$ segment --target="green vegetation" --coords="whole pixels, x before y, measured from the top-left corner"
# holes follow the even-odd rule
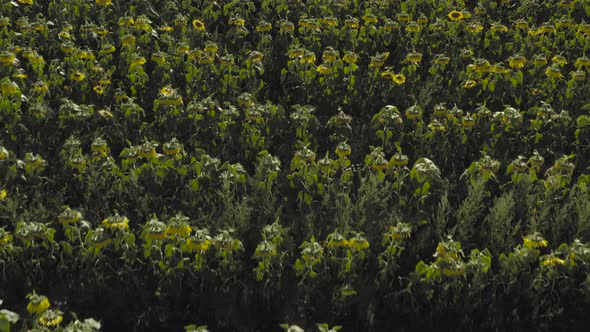
[[[0,331],[208,331],[340,331],[445,330],[525,331],[588,330],[590,303],[590,104],[589,91],[590,1],[283,0],[167,0],[16,0],[0,2],[0,300]]]

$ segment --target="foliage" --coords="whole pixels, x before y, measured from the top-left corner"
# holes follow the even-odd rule
[[[0,3],[0,296],[8,309],[0,310],[0,330],[80,331],[121,330],[251,331],[256,330],[394,330],[582,330],[587,326],[590,303],[589,243],[590,239],[590,102],[588,96],[590,29],[590,1],[518,1],[264,0],[260,1],[16,0]],[[100,319],[79,320],[73,312]]]

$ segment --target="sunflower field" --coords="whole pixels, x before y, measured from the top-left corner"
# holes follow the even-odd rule
[[[590,302],[590,0],[412,0],[6,0],[0,2],[0,332],[17,331],[331,331],[588,331]]]

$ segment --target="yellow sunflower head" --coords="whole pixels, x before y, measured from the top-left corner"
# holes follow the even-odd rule
[[[85,79],[85,74],[80,71],[75,71],[70,75],[70,79],[74,81],[81,81]]]
[[[468,80],[463,84],[463,88],[469,89],[475,87],[477,84],[477,82],[473,80]]]
[[[450,20],[455,21],[462,20],[464,17],[463,13],[460,11],[454,10],[450,12],[449,12],[448,16]]]
[[[405,83],[406,82],[406,78],[403,74],[399,73],[393,76],[393,80],[396,84],[400,85]]]
[[[30,313],[41,313],[48,309],[50,305],[49,299],[45,296],[43,295],[39,295],[34,292],[33,293],[28,295],[29,302],[27,306],[27,311]]]
[[[193,28],[199,31],[201,31],[205,30],[205,24],[200,20],[196,19],[192,21],[192,24]]]
[[[42,313],[38,320],[40,324],[46,327],[55,327],[59,325],[63,320],[63,312],[59,310],[57,310],[49,309]]]

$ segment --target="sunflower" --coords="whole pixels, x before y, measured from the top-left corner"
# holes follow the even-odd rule
[[[468,49],[463,49],[461,52],[461,57],[464,59],[469,59],[474,56],[474,52],[472,50]]]
[[[87,60],[94,60],[95,58],[91,51],[87,50],[78,50],[80,51],[76,52],[75,57],[76,59]]]
[[[338,26],[338,19],[332,16],[327,16],[322,19],[322,23],[330,27],[334,27]]]
[[[481,24],[475,23],[470,23],[466,28],[467,31],[471,33],[478,33],[482,32],[484,28]]]
[[[464,82],[463,87],[464,88],[469,89],[475,87],[477,84],[477,82],[473,80],[468,80]]]
[[[245,20],[239,17],[233,17],[229,19],[228,23],[231,25],[239,27],[244,27],[245,23]]]
[[[508,58],[509,67],[517,69],[523,68],[526,63],[527,59],[524,56],[520,55],[515,55]]]
[[[63,312],[59,310],[57,310],[49,309],[42,313],[38,320],[40,324],[46,327],[54,327],[59,325],[63,320]]]
[[[556,257],[546,257],[548,258],[544,258],[540,263],[541,266],[553,267],[559,265],[565,265],[566,261],[560,258]]]
[[[220,62],[221,65],[225,65],[228,66],[233,65],[235,61],[233,55],[229,54],[222,56],[219,58]]]
[[[412,32],[416,33],[421,31],[422,30],[422,26],[416,22],[414,21],[410,21],[412,22],[408,22],[406,26],[406,31],[408,32]]]
[[[362,20],[368,25],[369,24],[374,24],[378,23],[378,19],[377,18],[374,14],[368,13],[362,16]]]
[[[417,52],[411,52],[406,56],[405,60],[414,64],[418,64],[421,62],[422,58],[422,54]]]
[[[376,57],[371,57],[371,60],[369,64],[369,68],[373,67],[375,68],[379,68],[383,66],[384,65],[384,61],[382,58]]]
[[[422,109],[416,105],[414,105],[407,109],[405,112],[406,117],[411,120],[418,120],[422,118]]]
[[[268,32],[272,30],[272,24],[268,22],[264,21],[260,21],[258,25],[256,27],[256,32]]]
[[[330,63],[336,60],[339,56],[339,52],[331,47],[329,47],[323,52],[322,57],[322,59],[326,62]]]
[[[68,160],[68,165],[73,168],[78,170],[79,171],[83,171],[86,167],[87,166],[86,161],[83,155],[79,154],[72,157]]]
[[[8,245],[9,243],[13,241],[13,239],[12,235],[8,232],[7,232],[2,228],[0,228],[0,246]],[[0,192],[1,194],[1,190]]]
[[[433,63],[440,66],[448,65],[450,62],[450,58],[444,54],[437,54],[432,61],[432,63]]]
[[[347,247],[349,246],[349,242],[344,236],[337,232],[336,232],[329,234],[327,240],[327,246],[330,248]]]
[[[585,80],[586,76],[586,72],[582,70],[578,69],[579,70],[573,71],[571,72],[572,80],[575,81],[581,81]]]
[[[212,244],[212,240],[209,234],[207,229],[196,230],[195,235],[191,236],[186,240],[186,244],[187,248],[191,251],[195,251],[204,252],[210,248]]]
[[[586,57],[588,56],[584,56],[577,59],[574,64],[577,67],[586,67],[590,66],[590,58]]]
[[[450,14],[447,15],[450,20],[455,21],[462,20],[464,17],[463,13],[460,11],[454,10],[448,13]]]
[[[28,295],[27,297],[29,298],[29,302],[27,306],[27,311],[30,313],[42,313],[49,308],[50,304],[49,300],[46,296],[42,295],[39,295],[34,292],[33,293]]]
[[[97,85],[93,87],[93,91],[98,94],[100,95],[104,94],[105,91],[104,86],[100,85]]]
[[[170,156],[176,155],[182,152],[183,147],[181,143],[175,138],[171,138],[173,139],[169,142],[165,143],[163,146],[163,151],[165,155]]]
[[[385,160],[384,157],[381,161],[380,159],[373,162],[372,167],[374,170],[379,171],[384,171],[388,166],[387,160]]]
[[[528,29],[529,26],[527,21],[523,19],[519,19],[515,21],[514,24],[515,29]]]
[[[76,71],[71,74],[70,75],[70,79],[74,81],[81,81],[85,79],[85,75],[84,73],[79,71]]]
[[[192,21],[192,25],[195,30],[201,31],[205,30],[205,24],[200,20],[196,19]]]
[[[469,115],[464,116],[462,119],[461,123],[463,127],[467,129],[471,129],[475,124],[475,118],[468,114]]]
[[[105,140],[100,137],[98,137],[92,142],[91,147],[91,151],[93,152],[97,152],[101,153],[103,152],[107,152],[108,148],[107,143]]]
[[[554,65],[553,65],[546,68],[545,73],[548,77],[553,78],[563,78],[563,74],[561,72],[559,68]]]
[[[293,48],[288,51],[287,54],[288,55],[290,59],[296,59],[300,57],[304,54],[306,50],[303,48]]]
[[[135,21],[133,17],[128,16],[124,16],[119,18],[118,23],[119,26],[130,26],[134,25]]]
[[[260,62],[264,59],[264,54],[258,51],[251,51],[249,55],[248,54],[248,59],[251,63],[255,63]],[[311,62],[315,61],[315,55],[313,57],[313,61]],[[303,60],[303,57],[302,58]]]
[[[536,66],[543,66],[547,64],[548,62],[545,56],[541,54],[538,54],[534,56],[533,60],[533,64]]]
[[[63,50],[61,51],[67,54],[70,54],[74,52],[75,48],[73,44],[70,42],[69,41],[62,43],[60,46],[60,50]]]
[[[491,73],[502,74],[506,74],[510,72],[510,70],[505,68],[501,62],[493,65],[490,70]]]
[[[179,43],[175,51],[176,55],[181,56],[189,53],[190,49],[190,48],[186,43],[182,42],[180,43]]]
[[[43,56],[36,54],[29,56],[28,59],[29,63],[33,65],[41,64],[45,63]]]
[[[146,63],[147,61],[144,57],[140,56],[136,56],[132,59],[131,64],[131,66],[140,66]]]
[[[358,29],[359,27],[359,23],[358,19],[354,18],[349,18],[344,21],[344,25],[346,28],[353,29]]]
[[[348,240],[348,244],[349,248],[356,250],[365,250],[369,248],[370,246],[369,242],[361,235],[359,233],[358,235]]]
[[[293,32],[295,28],[294,24],[292,22],[285,20],[281,22],[281,23],[279,31],[282,34],[288,34]]]
[[[161,95],[165,97],[170,96],[175,93],[175,90],[168,86],[161,88],[159,91]]]
[[[546,34],[550,33],[555,34],[557,33],[555,26],[547,22],[541,26],[540,31],[541,34]]]
[[[490,64],[489,60],[481,58],[475,59],[473,64],[468,66],[468,68],[472,68],[475,72],[480,73],[486,73],[491,72],[492,68],[491,64]]]
[[[529,35],[533,36],[537,36],[541,34],[541,32],[540,28],[532,27],[534,28],[529,28],[528,33]]]
[[[349,64],[355,64],[358,60],[358,55],[354,52],[349,51],[348,53],[347,51],[343,57],[343,61]]]
[[[577,25],[577,32],[580,33],[586,34],[590,34],[590,24],[586,23],[581,23]]]
[[[201,64],[207,65],[209,64],[213,64],[214,60],[214,57],[209,55],[204,55],[204,56],[198,59],[198,63]]]
[[[351,153],[351,149],[350,145],[345,142],[341,142],[337,147],[335,153],[341,158],[343,158],[350,155]]]
[[[421,25],[423,25],[427,24],[429,20],[427,16],[426,16],[422,13],[416,20],[417,23]]]
[[[197,49],[195,50],[190,50],[187,55],[189,60],[193,61],[191,60],[199,59],[204,55],[204,51],[200,50],[201,49]]]
[[[102,221],[102,223],[107,229],[111,229],[116,230],[116,229],[127,230],[129,229],[129,220],[126,216],[121,216],[117,213],[115,213],[115,215],[110,216]]]
[[[393,76],[393,80],[396,84],[400,85],[405,83],[406,82],[406,78],[403,74],[399,73]]]
[[[317,72],[323,75],[329,74],[332,73],[332,68],[330,65],[326,64],[322,64],[318,66],[317,65],[316,71],[317,69]]]
[[[142,234],[145,239],[154,240],[159,240],[157,241],[163,240],[167,237],[166,230],[166,226],[163,222],[159,221],[155,215],[155,216],[144,225]]]
[[[72,208],[67,207],[58,217],[59,222],[63,225],[67,225],[76,223],[77,222],[82,218],[82,214],[79,211],[75,210],[70,209]]]
[[[407,22],[411,20],[411,17],[408,13],[404,12],[400,12],[397,16],[397,20],[400,22]]]
[[[113,44],[104,44],[101,46],[101,50],[99,51],[99,55],[106,55],[114,53],[116,50],[115,46],[111,45]]]
[[[493,32],[498,32],[507,33],[508,31],[508,27],[502,24],[498,23],[493,23],[490,29]]]
[[[47,92],[49,89],[49,87],[47,83],[43,81],[38,81],[33,84],[33,90],[36,92]]]
[[[395,74],[393,71],[385,70],[387,71],[382,72],[381,75],[382,78],[389,79],[393,80],[393,78]]]
[[[532,234],[524,237],[523,240],[523,247],[526,248],[536,248],[547,247],[548,245],[548,241],[543,238],[539,233],[536,232]]]
[[[0,161],[8,159],[9,155],[9,151],[5,148],[6,147],[0,146]]]
[[[305,53],[299,58],[300,63],[305,64],[314,64],[316,60],[316,56],[315,55],[312,51],[305,51]]]
[[[0,53],[0,64],[5,65],[3,66],[8,66],[13,64],[16,58],[16,56],[14,53],[3,51],[5,52]]]
[[[387,18],[383,26],[383,30],[387,32],[389,32],[397,30],[400,28],[400,24],[399,23],[388,18]]]
[[[277,248],[275,243],[265,240],[263,241],[257,245],[254,255],[255,258],[269,258],[277,256]]]
[[[19,87],[15,82],[6,80],[0,83],[0,91],[5,95],[17,95],[21,93],[21,91]]]
[[[121,39],[120,38],[122,46],[127,47],[131,47],[135,45],[136,39],[133,35],[129,35],[129,34],[122,36]]]
[[[561,55],[556,55],[551,59],[553,63],[559,65],[559,66],[563,66],[568,63],[567,59],[563,56]]]
[[[447,129],[445,127],[439,120],[435,119],[426,127],[431,130],[435,132],[443,132]]]
[[[171,235],[178,235],[184,238],[188,237],[192,231],[192,227],[188,223],[188,218],[181,215],[176,216],[171,218],[165,230],[166,234]]]
[[[306,28],[315,31],[321,31],[321,29],[320,25],[316,19],[306,19],[302,21],[301,25]]]

